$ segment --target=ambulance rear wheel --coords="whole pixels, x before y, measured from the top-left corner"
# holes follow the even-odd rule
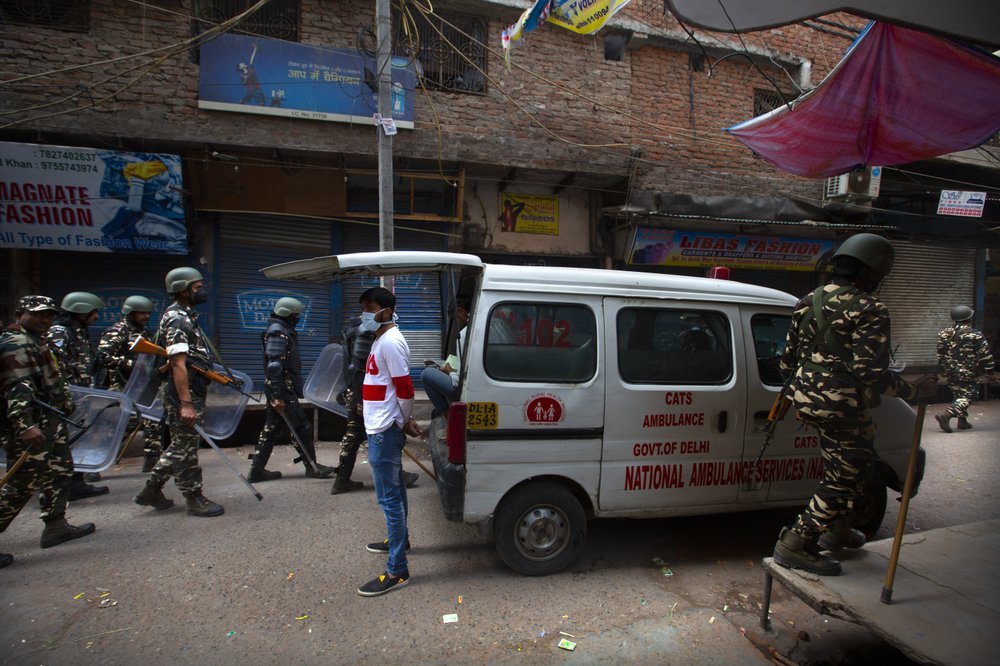
[[[506,565],[518,573],[535,576],[549,575],[563,570],[573,562],[583,547],[586,535],[586,517],[579,501],[569,490],[555,483],[535,482],[516,488],[504,499],[495,515],[494,532],[496,549]]]
[[[887,505],[887,488],[881,473],[874,469],[866,479],[862,497],[853,507],[849,515],[849,519],[852,527],[863,532],[868,540],[872,540],[878,531],[884,519]]]

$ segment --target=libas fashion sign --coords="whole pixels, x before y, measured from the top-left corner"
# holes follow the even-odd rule
[[[634,233],[625,258],[628,265],[691,266],[711,267],[719,265],[755,269],[798,270],[807,271],[821,270],[828,262],[837,244],[831,240],[706,233],[638,227]]]
[[[167,154],[131,153],[59,146],[3,142],[0,146],[0,247],[9,248],[103,252],[130,252],[187,254],[187,236],[183,200],[181,157]]]
[[[353,50],[315,47],[297,43],[226,33],[207,42],[200,47],[199,108],[204,109],[349,123],[375,125],[377,70],[375,59]],[[398,128],[412,129],[414,117],[413,100],[417,83],[413,63],[403,58],[391,58],[392,91],[392,118]]]

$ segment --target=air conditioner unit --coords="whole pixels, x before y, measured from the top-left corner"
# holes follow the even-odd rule
[[[881,168],[876,166],[855,170],[845,174],[828,178],[825,183],[824,192],[824,199],[834,201],[865,202],[877,198],[880,190]]]

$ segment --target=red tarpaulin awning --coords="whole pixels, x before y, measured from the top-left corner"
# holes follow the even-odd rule
[[[1000,58],[969,45],[891,24],[869,23],[845,56],[817,88],[789,104],[726,130],[770,163],[796,175],[817,178],[842,174],[861,166],[902,164],[976,147],[1000,131]]]

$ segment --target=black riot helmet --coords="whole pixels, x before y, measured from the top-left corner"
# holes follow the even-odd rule
[[[975,312],[973,309],[963,305],[953,306],[950,313],[951,319],[955,322],[963,322],[969,320],[974,316]]]
[[[838,257],[851,257],[879,274],[883,279],[891,271],[894,261],[894,248],[888,240],[881,236],[869,233],[860,233],[850,237],[843,242],[834,254],[834,263]]]

